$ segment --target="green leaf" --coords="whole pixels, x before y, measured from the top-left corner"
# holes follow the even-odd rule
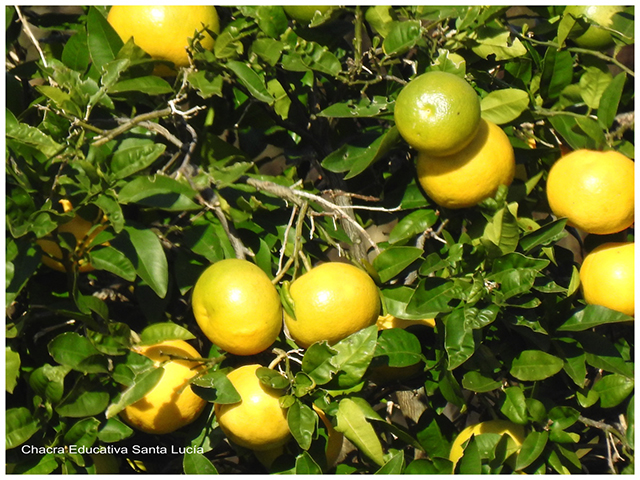
[[[516,461],[515,470],[519,471],[529,466],[540,457],[547,443],[548,437],[548,432],[545,431],[541,432],[533,431],[527,435],[527,436],[522,444]]]
[[[134,262],[137,274],[147,283],[160,298],[164,298],[167,292],[168,284],[168,265],[165,253],[157,236],[152,230],[141,229],[133,226],[125,226],[125,230],[136,251],[137,258]]]
[[[472,49],[474,53],[486,60],[490,55],[495,55],[495,61],[511,59],[526,55],[527,50],[518,38],[511,38],[510,31],[496,28],[483,27],[478,30],[478,34],[476,39],[477,43]]]
[[[105,415],[107,419],[114,417],[128,406],[140,400],[158,384],[164,373],[164,368],[153,368],[139,375],[131,385],[116,396],[114,400],[108,407],[105,405],[106,410]]]
[[[460,286],[454,280],[435,277],[428,277],[421,280],[418,286],[412,296],[405,310],[409,316],[400,318],[418,319],[425,318],[434,318],[438,313],[451,311],[453,307],[449,305],[452,300],[461,298],[462,294]]]
[[[37,128],[31,126],[17,121],[17,120],[9,110],[6,110],[6,129],[5,133],[7,139],[37,150],[38,152],[42,152],[46,159],[55,155],[62,151],[63,146]]]
[[[68,67],[74,70],[82,72],[86,70],[90,62],[90,56],[88,46],[88,38],[86,33],[82,31],[78,31],[70,37],[68,41],[65,44],[61,57],[62,62]]]
[[[195,197],[196,193],[193,189],[184,183],[167,176],[157,174],[150,176],[144,176],[138,177],[125,185],[120,191],[118,197],[121,203],[125,204],[130,203],[136,203],[169,211],[175,211],[196,210],[202,208],[191,199]]]
[[[298,444],[304,451],[310,448],[314,433],[316,429],[318,421],[318,416],[310,407],[298,400],[296,400],[289,408],[287,412],[287,421],[292,435]]]
[[[34,417],[30,411],[24,407],[19,407],[6,410],[5,415],[6,441],[6,449],[12,449],[24,443],[36,433],[40,428],[40,423],[38,419]]]
[[[87,43],[90,56],[93,63],[96,69],[100,70],[102,66],[115,59],[118,52],[123,46],[123,43],[119,36],[96,7],[91,7],[87,15]]]
[[[97,415],[105,411],[109,403],[110,396],[98,380],[92,380],[85,377],[73,386],[72,390],[61,400],[55,410],[60,416],[77,418]]]
[[[633,321],[633,318],[620,312],[598,305],[588,305],[574,314],[570,318],[557,328],[558,331],[572,331],[574,332],[588,330],[598,326],[607,324]]]
[[[398,222],[389,235],[389,244],[396,244],[410,239],[424,232],[438,221],[438,216],[434,210],[428,209],[422,209],[411,212]]]
[[[529,96],[527,92],[519,89],[511,88],[507,89],[492,91],[481,100],[481,109],[483,118],[499,125],[511,122],[520,116],[527,108],[529,104]]]
[[[601,98],[603,93],[607,88],[611,82],[612,78],[610,73],[607,70],[606,72],[596,67],[586,67],[584,72],[579,80],[580,94],[587,106],[594,110],[599,108]]]
[[[404,465],[404,451],[399,451],[394,454],[391,457],[380,469],[375,472],[375,474],[385,474],[390,475],[395,474],[399,474],[403,473]]]
[[[108,92],[111,94],[116,94],[126,92],[136,92],[151,95],[162,95],[174,91],[171,85],[160,77],[151,75],[152,76],[147,76],[134,78],[120,81],[109,87]]]
[[[185,452],[183,459],[183,468],[184,474],[218,474],[218,471],[209,459],[200,453],[195,453]]]
[[[565,87],[571,84],[573,76],[573,58],[570,52],[566,50],[559,50],[554,47],[549,47],[546,52],[544,57],[541,84],[542,95],[551,99],[559,97]]]
[[[308,452],[304,451],[296,457],[295,466],[295,475],[318,475],[322,474],[322,469]]]
[[[490,392],[496,390],[502,386],[502,383],[484,375],[477,371],[470,371],[465,373],[461,382],[463,388],[480,393]]]
[[[623,402],[633,391],[634,387],[634,383],[633,379],[617,374],[611,374],[605,376],[594,384],[593,389],[599,394],[600,400],[600,406],[603,408],[611,408],[616,406]]]
[[[88,253],[90,264],[97,269],[108,271],[128,281],[132,281],[135,280],[136,274],[135,268],[131,262],[123,253],[111,246],[108,246],[93,250]]]
[[[519,244],[525,253],[529,252],[537,246],[547,246],[564,238],[567,234],[565,228],[567,221],[566,217],[554,221],[539,228],[522,236],[519,242]]]
[[[401,55],[413,47],[420,39],[422,34],[421,23],[417,20],[408,20],[400,22],[400,21],[391,23],[389,27],[388,32],[382,44],[383,52],[388,56]]]
[[[236,76],[238,80],[249,92],[253,97],[260,101],[271,105],[275,100],[267,89],[263,79],[253,70],[244,63],[237,61],[229,61],[226,65]]]
[[[323,385],[329,382],[337,371],[337,369],[332,362],[332,358],[337,354],[337,350],[329,346],[328,343],[323,341],[323,342],[312,344],[306,351],[302,360],[302,371],[309,375],[318,385]]]
[[[526,424],[528,422],[527,409],[525,397],[523,390],[519,387],[509,387],[504,390],[505,396],[505,400],[499,410],[514,423],[522,425]]]
[[[113,155],[111,162],[111,170],[117,179],[123,179],[150,166],[164,153],[166,146],[162,144],[157,144],[148,139],[140,139],[130,138],[123,141]]]
[[[6,392],[13,393],[18,381],[20,374],[20,367],[21,363],[20,354],[12,350],[11,347],[7,346],[5,352],[5,376]]]
[[[472,356],[475,351],[475,343],[473,335],[473,331],[467,324],[463,309],[457,309],[444,318],[445,330],[445,347],[448,357],[448,369],[452,370],[463,364]]]
[[[116,417],[112,418],[109,418],[104,425],[98,432],[98,438],[101,442],[110,443],[118,442],[127,438],[134,434],[134,430],[125,424]]]
[[[373,266],[378,273],[381,282],[386,282],[392,279],[419,258],[424,253],[422,249],[414,247],[389,247],[378,255],[373,262]]]
[[[556,374],[563,368],[563,363],[562,359],[547,353],[537,350],[524,350],[513,361],[510,371],[511,375],[522,381],[536,381],[543,380]]]
[[[49,342],[48,347],[48,351],[55,361],[62,365],[65,365],[84,373],[104,373],[109,372],[107,358],[100,353],[94,346],[89,339],[74,332],[67,332],[59,335]]]
[[[33,371],[29,377],[29,385],[36,393],[54,404],[60,401],[64,393],[64,379],[71,369],[66,366],[53,366],[45,364]]]
[[[337,415],[336,416],[337,420],[336,431],[343,433],[363,454],[380,466],[384,465],[383,451],[380,441],[371,425],[367,420],[364,413],[358,404],[349,398],[343,398],[339,403]]]
[[[361,98],[357,101],[349,100],[345,102],[332,104],[317,114],[318,117],[337,118],[371,118],[392,113],[392,105],[386,97],[378,96],[368,97]]]
[[[420,342],[416,336],[402,329],[392,328],[394,329],[384,330],[380,333],[374,353],[374,357],[387,357],[387,366],[394,367],[402,367],[414,365],[420,361],[422,356]]]
[[[204,70],[190,71],[187,76],[187,81],[191,87],[193,87],[204,100],[214,95],[222,96],[223,76]]]
[[[359,383],[369,366],[373,357],[376,345],[377,335],[377,325],[372,325],[352,334],[336,343],[332,348],[337,352],[330,360],[337,370],[337,374],[335,378],[339,387],[342,389],[353,387]]]
[[[626,81],[626,73],[622,72],[613,78],[613,79],[604,90],[600,99],[597,114],[599,125],[603,128],[610,129],[614,122],[616,114],[617,114]]]
[[[366,146],[358,146],[345,144],[337,150],[328,155],[322,162],[322,166],[331,171],[336,172],[348,171],[344,179],[349,179],[354,177],[363,172],[364,170],[387,154],[389,150],[397,144],[400,138],[397,128],[394,126],[386,131],[384,134],[376,138],[373,142]],[[367,143],[369,142],[370,135],[364,135],[359,139]]]
[[[97,438],[98,428],[100,424],[100,421],[94,417],[87,417],[89,418],[84,418],[75,423],[64,435],[64,440],[67,445],[75,445],[88,447],[92,446]]]
[[[481,239],[482,243],[493,251],[496,251],[496,255],[509,253],[515,251],[518,244],[519,236],[519,230],[516,217],[510,210],[508,205],[496,212],[489,222],[485,225],[484,233]]]
[[[222,404],[232,404],[240,402],[242,398],[224,372],[219,370],[213,371],[209,370],[206,374],[200,376],[196,376],[192,383],[192,387],[196,393],[211,402]],[[208,391],[213,389],[213,392]]]
[[[284,376],[277,371],[266,367],[259,367],[256,372],[256,374],[259,379],[261,383],[270,388],[280,390],[284,390],[288,389],[291,385],[289,379]]]
[[[154,345],[165,341],[174,340],[190,340],[196,337],[187,329],[181,326],[171,322],[162,322],[160,323],[155,323],[148,326],[140,333],[141,345]]]

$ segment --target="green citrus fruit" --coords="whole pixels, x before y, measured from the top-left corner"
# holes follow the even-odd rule
[[[173,340],[150,346],[139,346],[133,350],[153,360],[158,368],[163,368],[164,372],[159,382],[140,400],[126,407],[120,415],[131,426],[146,433],[159,434],[170,433],[196,420],[206,405],[206,401],[194,393],[189,382],[201,366],[200,362],[186,360],[174,357],[196,358],[201,356],[197,350],[183,340]]]
[[[124,6],[114,6],[110,9],[107,20],[125,43],[132,37],[134,42],[154,59],[170,61],[177,67],[189,67],[189,60],[187,50],[189,43],[189,38],[194,38],[197,32],[203,34],[200,43],[204,49],[212,50],[215,40],[205,29],[218,33],[220,28],[218,15],[214,6],[175,6],[128,5]],[[168,75],[176,73],[167,68],[158,67],[154,73],[161,75]]]
[[[635,268],[634,243],[623,242],[621,243],[606,243],[596,248],[584,258],[580,271],[581,286],[585,300],[589,304],[601,305],[621,312],[631,316],[634,316],[634,272]]]
[[[614,45],[614,41],[609,31],[601,27],[611,27],[613,22],[612,18],[615,14],[624,10],[624,7],[608,5],[609,6],[583,5],[581,6],[568,6],[563,13],[570,14],[574,17],[578,17],[583,16],[591,23],[586,30],[578,28],[576,33],[570,34],[576,44],[581,47],[597,50],[605,49]]]
[[[553,164],[548,175],[546,190],[550,208],[557,217],[566,217],[570,225],[589,233],[604,235],[619,232],[631,226],[634,221],[634,162],[619,152],[611,151],[604,152],[582,149],[563,156]]]
[[[240,446],[256,451],[273,451],[285,444],[291,438],[285,409],[280,406],[280,400],[281,392],[265,386],[256,375],[257,370],[261,365],[253,364],[243,366],[229,373],[227,377],[241,397],[241,401],[233,404],[214,404],[214,409],[218,423],[225,434],[231,441]]]
[[[476,134],[471,143],[457,153],[445,157],[433,156],[424,152],[419,152],[416,165],[419,182],[427,195],[440,206],[453,209],[472,207],[487,198],[493,197],[500,185],[510,185],[515,175],[515,160],[514,151],[507,136],[498,125],[483,119]]]
[[[324,13],[333,7],[331,6],[317,6],[295,5],[285,5],[283,8],[288,16],[293,19],[298,21],[298,22],[306,24],[310,23],[316,13],[317,12]]]
[[[454,74],[438,71],[431,71],[414,78],[402,89],[395,102],[394,117],[399,132],[406,142],[417,150],[426,152],[431,156],[444,156],[453,154],[461,150],[472,141],[479,127],[481,110],[479,98],[475,91],[465,80]]]
[[[299,346],[306,348],[312,344],[324,340],[333,344],[353,333],[376,323],[380,308],[379,292],[374,282],[366,272],[352,265],[338,262],[329,262],[317,266],[294,281],[290,287],[290,295],[294,303],[295,320],[285,312],[285,321],[289,334]]]
[[[193,291],[192,304],[195,319],[205,335],[216,345],[230,353],[238,355],[253,355],[264,351],[275,341],[281,330],[282,324],[282,308],[279,295],[269,278],[259,267],[249,261],[237,259],[227,259],[216,262],[205,270],[197,281]]]

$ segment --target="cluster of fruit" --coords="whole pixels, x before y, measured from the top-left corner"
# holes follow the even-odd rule
[[[401,91],[395,103],[394,116],[398,131],[408,144],[418,151],[416,164],[419,183],[430,198],[440,206],[452,209],[472,207],[484,200],[493,196],[501,185],[510,185],[515,175],[515,160],[514,151],[507,136],[498,125],[481,118],[480,100],[474,89],[462,78],[451,73],[430,70],[410,81]]]
[[[402,89],[396,101],[394,115],[398,130],[407,143],[418,151],[416,166],[419,181],[426,194],[440,206],[453,209],[471,207],[494,195],[500,185],[510,185],[515,175],[515,162],[514,151],[507,136],[500,127],[481,118],[480,102],[474,89],[462,78],[447,72],[430,71],[415,78]],[[630,227],[634,221],[634,162],[620,153],[613,151],[601,152],[582,149],[572,152],[560,158],[549,171],[547,182],[547,197],[551,211],[559,218],[567,218],[568,224],[588,234],[605,235],[619,233]],[[601,305],[630,315],[634,315],[634,242],[609,242],[601,245],[586,256],[579,272],[585,301],[589,304]]]

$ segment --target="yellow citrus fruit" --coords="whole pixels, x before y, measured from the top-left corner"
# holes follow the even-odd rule
[[[393,328],[398,328],[405,329],[413,325],[424,325],[435,329],[435,319],[407,320],[398,318],[392,315],[388,314],[383,316],[379,316],[376,323],[378,330],[385,330]]]
[[[623,11],[625,7],[619,6],[611,6],[584,5],[580,6],[569,6],[565,8],[564,15],[570,14],[576,18],[583,16],[591,23],[586,30],[578,27],[574,33],[573,29],[569,37],[576,37],[572,39],[578,46],[598,50],[608,48],[614,44],[611,34],[605,29],[611,27],[613,23],[612,17],[617,13]]]
[[[254,355],[267,349],[276,339],[282,329],[282,308],[279,295],[269,278],[259,267],[249,261],[237,259],[227,259],[216,262],[205,270],[197,281],[193,291],[192,304],[195,319],[205,335],[216,345],[230,353],[238,355]]]
[[[281,407],[279,401],[281,393],[262,384],[256,374],[257,369],[262,365],[253,364],[240,367],[226,375],[241,397],[241,401],[233,404],[214,404],[214,410],[219,425],[226,436],[237,445],[256,451],[264,451],[273,450],[285,444],[290,438],[290,432],[286,416],[286,410]]]
[[[299,346],[306,348],[316,342],[326,340],[329,344],[333,344],[353,333],[376,323],[380,308],[379,292],[374,282],[367,273],[353,265],[337,262],[329,262],[317,266],[294,281],[290,287],[290,295],[294,303],[295,320],[285,312],[285,321],[289,334]]]
[[[479,98],[474,89],[461,77],[447,72],[433,71],[423,74],[413,79],[402,89],[395,102],[394,117],[399,132],[408,144],[420,151],[424,151],[433,156],[451,155],[461,150],[472,141],[479,127],[481,111]]]
[[[464,451],[464,444],[473,436],[488,433],[503,435],[509,435],[513,442],[508,442],[506,456],[508,457],[519,450],[525,438],[523,426],[511,422],[506,420],[491,420],[470,426],[461,431],[453,442],[450,452],[449,459],[453,464],[452,472],[454,471],[457,463],[463,455]]]
[[[172,432],[196,420],[206,405],[206,401],[194,393],[189,383],[190,379],[196,375],[201,364],[199,362],[180,359],[171,356],[191,358],[200,357],[198,351],[183,340],[172,340],[149,346],[136,346],[135,351],[153,360],[157,367],[165,369],[163,375],[154,388],[138,401],[126,407],[121,413],[121,417],[131,426],[144,432],[155,434],[164,434]]]
[[[77,263],[77,268],[79,272],[89,272],[94,270],[94,267],[86,261],[83,257],[88,251],[89,246],[97,235],[107,227],[101,225],[94,228],[96,222],[87,220],[76,214],[69,222],[59,225],[56,231],[59,233],[69,233],[73,234],[76,240],[76,246],[74,250],[71,254],[71,259]],[[46,254],[42,256],[42,262],[51,268],[63,272],[67,271],[64,265],[61,261],[63,258],[63,253],[57,241],[52,238],[43,237],[37,240],[36,242]],[[74,208],[68,200],[60,200],[65,213],[70,211]],[[106,220],[105,216],[102,220]]]
[[[634,221],[634,162],[619,152],[611,151],[604,152],[580,149],[563,156],[554,163],[548,175],[546,190],[550,208],[557,217],[566,217],[570,225],[589,233],[604,235],[619,232],[631,226]]]
[[[219,30],[219,19],[215,6],[175,6],[128,5],[124,6],[114,6],[110,9],[107,20],[125,43],[132,37],[134,42],[154,59],[170,61],[177,67],[189,67],[189,58],[186,50],[189,44],[189,38],[194,38],[197,32],[201,34],[200,43],[202,47],[209,50],[213,48],[215,41],[205,28],[217,34]],[[159,68],[156,73],[162,75],[168,75],[172,73],[169,69]]]
[[[620,243],[605,243],[596,248],[584,258],[580,271],[581,286],[585,300],[588,304],[601,305],[626,314],[632,316],[634,315],[634,242],[622,242]]]
[[[478,130],[471,143],[457,153],[444,157],[433,156],[424,152],[419,152],[416,165],[419,182],[428,196],[440,206],[452,209],[471,207],[494,195],[500,185],[510,185],[515,175],[515,160],[514,151],[507,136],[500,127],[489,121],[482,119]]]
[[[288,16],[293,19],[306,24],[310,23],[316,13],[317,12],[324,13],[333,7],[327,5],[323,6],[292,5],[285,5],[283,8]]]

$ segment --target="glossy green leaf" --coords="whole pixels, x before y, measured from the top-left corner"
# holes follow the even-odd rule
[[[525,395],[521,387],[509,387],[504,389],[505,399],[499,410],[514,423],[522,425],[526,424],[528,420],[527,415],[527,409]]]
[[[272,104],[275,100],[271,94],[269,93],[263,80],[257,73],[244,63],[237,61],[229,61],[226,65],[236,76],[241,84],[248,90],[250,94],[258,100],[265,103]]]
[[[338,386],[342,389],[351,388],[359,383],[369,366],[373,357],[376,346],[377,334],[377,325],[372,325],[352,334],[336,343],[333,348],[337,353],[331,357],[330,362],[335,366],[337,373],[335,380]]]
[[[128,139],[123,141],[113,155],[111,163],[111,168],[117,179],[123,179],[150,166],[164,153],[166,146],[161,144],[157,144],[147,139]]]
[[[141,345],[154,345],[165,341],[176,340],[190,340],[196,337],[187,329],[181,326],[171,322],[161,322],[152,324],[147,327],[140,333]]]
[[[160,95],[169,93],[173,91],[172,86],[162,78],[155,76],[144,76],[120,81],[111,86],[107,91],[111,94],[116,94],[126,92],[133,92],[142,93],[150,95]]]
[[[121,441],[129,437],[134,434],[134,430],[121,421],[116,417],[112,417],[107,420],[98,432],[98,439],[103,442],[108,443],[113,443]]]
[[[304,451],[310,448],[314,432],[316,431],[318,420],[318,416],[310,407],[298,400],[296,400],[287,411],[287,421],[292,435],[298,444]]]
[[[543,380],[558,373],[563,367],[563,361],[557,357],[539,350],[525,350],[520,353],[513,361],[511,366],[510,373],[519,380],[528,381],[536,381]]]
[[[200,453],[186,452],[183,458],[183,470],[184,474],[201,474],[205,475],[218,474],[217,470],[211,461],[206,457]]]
[[[374,357],[386,357],[388,366],[393,367],[402,367],[414,365],[420,361],[422,355],[420,342],[416,336],[402,329],[392,328],[394,329],[384,330],[380,333],[374,353]]]
[[[236,389],[223,371],[216,370],[210,371],[203,375],[196,376],[192,383],[192,387],[197,394],[211,402],[222,404],[232,404],[240,402],[242,399]]]
[[[445,325],[445,349],[449,358],[448,369],[453,370],[468,360],[475,351],[475,343],[472,329],[468,326],[464,316],[464,310],[458,309],[445,317],[444,321]]]
[[[63,417],[81,418],[100,414],[106,409],[109,403],[110,395],[99,382],[95,380],[83,379],[74,385],[72,389],[61,401],[56,407],[56,412]]]
[[[12,349],[11,347],[7,346],[5,352],[5,377],[6,391],[12,394],[17,384],[20,373],[20,369],[21,361],[20,354]]]
[[[634,387],[634,380],[618,374],[611,374],[605,376],[594,384],[593,389],[598,393],[600,400],[600,406],[603,408],[612,408],[623,402],[633,391]]]
[[[95,67],[99,69],[107,63],[115,59],[118,52],[123,47],[123,42],[108,22],[106,18],[95,8],[90,8],[87,17],[87,43],[90,56]]]
[[[409,20],[407,21],[391,23],[382,45],[384,53],[388,56],[400,55],[414,46],[419,40],[422,33],[420,21],[415,21]]]
[[[107,246],[101,248],[92,250],[88,255],[90,264],[97,269],[108,271],[128,281],[133,281],[136,276],[135,268],[129,259],[121,252],[113,247]]]
[[[491,92],[481,100],[482,119],[483,118],[499,125],[508,123],[519,117],[527,108],[529,104],[529,97],[528,93],[522,90],[510,88]]]
[[[388,475],[399,474],[403,473],[404,465],[404,451],[399,451],[392,455],[390,459],[378,470],[374,474],[384,474]]]
[[[105,415],[107,419],[114,417],[128,406],[136,402],[141,399],[158,384],[164,373],[164,368],[153,368],[143,373],[136,378],[135,382],[116,396],[112,403],[106,408]]]
[[[108,370],[108,365],[107,358],[100,353],[86,337],[74,332],[67,332],[59,335],[49,342],[48,347],[48,351],[55,361],[62,365],[66,365],[76,370],[86,373],[106,373]]]
[[[166,256],[159,239],[153,231],[126,225],[125,230],[136,251],[137,259],[134,263],[137,273],[153,290],[160,298],[164,298],[167,292],[168,284],[168,266]]]
[[[394,244],[400,243],[412,238],[417,235],[421,234],[436,223],[438,219],[438,216],[435,211],[428,209],[420,209],[410,213],[401,219],[393,229],[389,235],[389,243]]]
[[[412,247],[390,247],[378,255],[373,262],[373,266],[378,273],[381,282],[386,282],[392,279],[419,258],[423,254],[423,249]]]
[[[574,314],[566,321],[558,327],[557,331],[569,331],[574,332],[588,330],[598,326],[607,324],[633,321],[633,318],[620,312],[598,305],[588,305]]]
[[[521,470],[529,466],[540,457],[547,443],[548,437],[548,432],[545,431],[541,432],[533,431],[528,434],[523,443],[518,454],[515,467],[516,470]]]
[[[626,73],[622,72],[615,76],[602,93],[599,104],[597,114],[599,124],[602,128],[609,129],[613,125],[620,103],[626,81]]]
[[[366,418],[363,412],[356,402],[348,398],[343,398],[339,403],[338,411],[336,416],[337,420],[336,430],[342,433],[364,454],[375,463],[380,466],[384,465],[382,445],[373,428]]]
[[[25,407],[9,408],[5,413],[6,441],[6,449],[8,450],[16,447],[24,443],[32,437],[40,428],[40,421],[32,415],[32,413]]]

